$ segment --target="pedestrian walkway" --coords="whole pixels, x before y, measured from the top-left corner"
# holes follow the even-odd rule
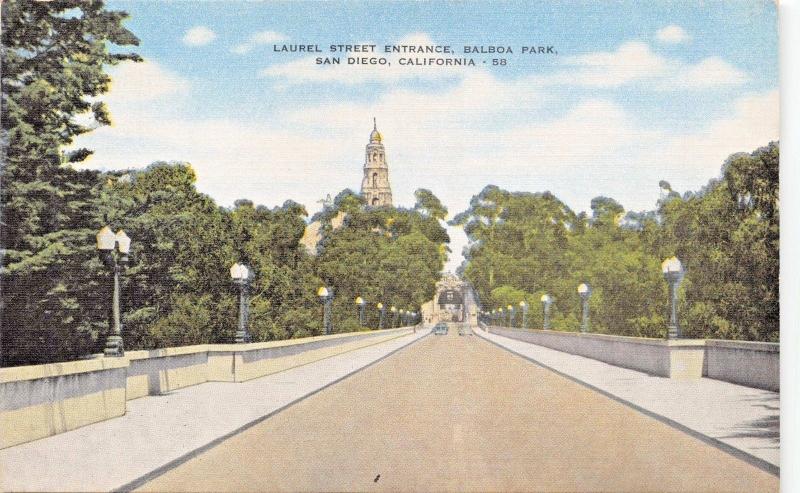
[[[168,468],[231,436],[300,400],[387,356],[427,335],[429,331],[419,330],[388,341],[352,351],[279,373],[242,383],[210,382],[160,395],[141,398],[127,402],[127,413],[121,417],[97,423],[61,434],[0,450],[0,491],[104,491],[130,487],[162,468]]]
[[[775,474],[779,473],[780,458],[779,393],[746,387],[711,379],[669,379],[611,365],[599,361],[488,333],[481,328],[476,334],[527,359],[546,367],[674,426]]]

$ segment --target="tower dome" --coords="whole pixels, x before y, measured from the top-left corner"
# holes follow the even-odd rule
[[[376,123],[376,119],[374,118],[373,117],[374,126],[372,131],[370,135],[370,142],[373,143],[378,143],[382,142],[382,138],[381,134],[377,131]]]

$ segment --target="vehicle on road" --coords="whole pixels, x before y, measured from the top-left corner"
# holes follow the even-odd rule
[[[433,330],[433,334],[436,335],[446,335],[448,332],[448,328],[447,324],[443,323],[439,323],[434,326]]]

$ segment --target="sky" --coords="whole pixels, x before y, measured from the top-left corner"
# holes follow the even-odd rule
[[[96,151],[83,166],[98,169],[142,168],[155,161],[189,161],[198,175],[197,188],[226,207],[242,197],[272,207],[291,199],[305,205],[311,215],[321,207],[319,200],[347,188],[359,190],[365,149],[374,117],[383,136],[395,205],[413,207],[416,188],[431,189],[454,215],[468,208],[470,199],[490,183],[512,191],[550,191],[576,211],[588,210],[593,196],[612,196],[628,210],[652,210],[659,195],[659,180],[667,180],[676,191],[696,190],[720,173],[721,164],[730,153],[753,150],[779,138],[777,10],[771,1],[718,2],[557,1],[549,2],[212,2],[108,1],[109,8],[130,13],[126,26],[142,41],[136,50],[146,61],[112,67],[112,89],[101,98],[110,108],[113,124],[80,137],[74,144]],[[318,66],[313,58],[335,54],[278,53],[272,45],[317,44],[325,51],[330,44],[373,44],[450,45],[456,58],[473,57],[476,67],[412,67],[400,65],[399,55],[385,55],[392,66]],[[453,271],[462,261],[461,251],[467,240],[460,228],[449,227],[452,253],[445,269]],[[513,55],[462,55],[463,46],[511,46]],[[522,46],[552,46],[555,54],[521,54]],[[505,65],[491,65],[494,58],[507,60]]]

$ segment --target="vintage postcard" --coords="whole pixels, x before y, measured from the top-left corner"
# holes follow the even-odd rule
[[[2,241],[0,360],[0,491],[571,491],[778,492],[781,485],[780,270],[779,6],[770,1],[499,1],[495,2],[8,0],[2,1]]]

